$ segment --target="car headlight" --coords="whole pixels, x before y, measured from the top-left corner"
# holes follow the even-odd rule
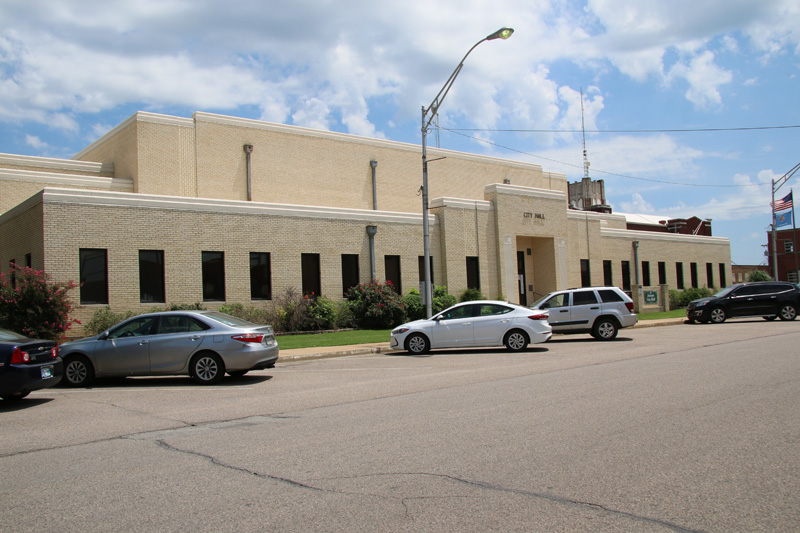
[[[393,335],[398,335],[406,332],[409,331],[409,328],[397,328],[390,333]]]
[[[700,302],[696,304],[696,307],[700,307],[704,306],[709,302],[707,302],[703,301],[705,302]]]

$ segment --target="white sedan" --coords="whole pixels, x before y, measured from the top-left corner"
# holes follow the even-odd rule
[[[428,319],[419,320],[401,325],[391,332],[391,348],[403,349],[413,354],[421,354],[433,349],[443,348],[504,346],[511,352],[523,351],[527,345],[546,342],[551,336],[552,330],[548,322],[548,313],[544,311],[532,311],[528,308],[506,302],[481,300],[465,302],[449,308]]]

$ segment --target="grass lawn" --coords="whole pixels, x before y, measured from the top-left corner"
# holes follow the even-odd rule
[[[390,330],[354,330],[328,333],[291,335],[279,335],[277,339],[279,344],[280,349],[290,349],[299,348],[352,345],[381,342],[389,342]]]
[[[642,313],[638,314],[638,319],[641,321],[645,320],[649,320],[669,318],[681,318],[686,316],[686,308],[680,308],[665,312],[646,313]]]
[[[281,349],[286,350],[298,348],[352,345],[383,342],[389,343],[390,330],[355,330],[317,334],[285,335],[278,335],[278,342]],[[685,316],[685,309],[677,309],[672,311],[657,313],[644,313],[637,315],[640,321],[668,318],[679,318]]]

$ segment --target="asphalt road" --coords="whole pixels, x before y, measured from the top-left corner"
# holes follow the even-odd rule
[[[131,379],[101,382],[91,389],[51,389],[37,392],[17,405],[0,404],[0,528],[9,531],[798,531],[800,520],[800,322],[752,320],[713,325],[691,325],[623,330],[617,341],[602,343],[587,336],[558,338],[518,355],[496,350],[438,352],[425,357],[385,354],[287,363],[209,388],[185,378]]]

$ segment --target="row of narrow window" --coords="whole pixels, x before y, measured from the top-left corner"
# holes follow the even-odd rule
[[[106,249],[80,249],[80,301],[83,305],[108,304],[108,257]],[[140,302],[145,303],[166,303],[164,250],[139,250],[139,274]],[[225,301],[225,253],[221,251],[201,251],[203,302]],[[269,252],[249,252],[250,296],[252,300],[272,300],[271,257]],[[322,294],[320,254],[301,253],[301,269],[302,291],[305,296],[316,297]],[[360,283],[359,254],[341,254],[343,298],[349,289]],[[400,255],[385,255],[384,262],[386,279],[398,293],[402,294]],[[478,257],[467,257],[466,263],[468,287],[480,290],[479,262]],[[419,281],[424,279],[424,257],[419,257]],[[432,257],[430,271],[434,272]]]
[[[718,265],[720,287],[715,286],[714,263],[706,263],[706,288],[722,288],[727,286],[726,273],[726,266],[723,262]],[[630,261],[621,261],[622,289],[626,291],[631,291],[631,266]],[[589,259],[581,259],[581,282],[584,287],[592,286]],[[651,286],[651,273],[649,261],[641,261],[641,286]],[[676,289],[685,290],[684,267],[683,262],[675,262],[676,276]],[[613,286],[612,260],[603,260],[604,285]],[[666,262],[658,262],[658,285],[667,285]],[[690,265],[691,287],[699,288],[698,264],[693,262]]]

